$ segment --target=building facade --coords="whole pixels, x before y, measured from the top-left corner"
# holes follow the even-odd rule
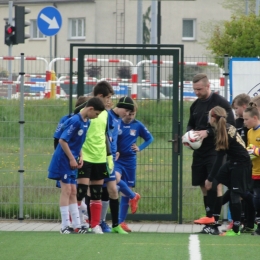
[[[49,1],[42,0],[28,1],[18,1],[13,1],[13,4],[22,5],[31,10],[26,16],[26,20],[30,20],[30,26],[26,28],[26,33],[30,33],[30,38],[26,40],[25,44],[14,45],[12,49],[12,56],[18,56],[22,52],[29,56],[54,57],[65,57],[69,56],[69,49],[70,43],[115,43],[136,44],[138,27],[141,25],[137,24],[138,4],[138,0],[95,0],[67,1],[63,0]],[[161,44],[184,44],[185,56],[190,57],[195,57],[205,56],[206,52],[205,47],[201,43],[205,36],[201,28],[202,25],[212,20],[228,20],[230,17],[230,10],[224,10],[219,1],[199,0],[193,1],[161,1]],[[56,36],[47,37],[40,32],[37,26],[37,18],[41,10],[47,6],[54,6],[58,9],[62,16],[62,27]],[[2,17],[2,26],[0,26],[0,56],[8,56],[8,46],[4,44],[4,28],[5,22],[4,18],[8,18],[8,1],[0,1],[0,17]],[[152,1],[147,0],[141,2],[142,10],[143,15],[147,13]],[[148,29],[152,25],[147,23]]]

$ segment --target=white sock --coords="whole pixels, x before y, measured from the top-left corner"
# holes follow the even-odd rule
[[[77,203],[73,203],[75,204],[70,204],[69,206],[69,210],[71,215],[72,223],[73,228],[76,229],[74,228],[79,228],[81,227],[79,215],[79,212]]]
[[[64,229],[68,226],[70,225],[69,212],[69,206],[61,206],[60,209],[62,224],[61,222],[62,228],[63,229]]]
[[[107,220],[106,219],[107,212],[109,207],[109,200],[107,201],[102,201],[102,208],[101,217],[101,221],[100,222]]]
[[[80,205],[78,205],[79,215],[80,220],[81,224],[82,227],[82,225],[86,226],[86,222],[84,216],[85,215],[87,210],[87,206],[86,206],[85,202],[82,201]]]

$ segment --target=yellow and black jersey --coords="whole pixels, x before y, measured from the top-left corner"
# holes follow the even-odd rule
[[[252,144],[260,148],[260,128],[258,127],[254,129],[253,128],[248,131],[247,136],[247,145]],[[253,167],[252,168],[252,179],[259,179],[260,181],[260,158],[259,156],[252,160]]]
[[[217,157],[208,179],[211,182],[218,172],[219,169],[222,164],[225,155],[226,153],[229,159],[230,163],[230,164],[234,164],[237,165],[245,163],[250,161],[250,159],[247,149],[246,151],[246,146],[243,140],[237,131],[235,127],[229,124],[227,124],[227,128],[226,126],[228,137],[228,149],[222,150],[217,151]]]

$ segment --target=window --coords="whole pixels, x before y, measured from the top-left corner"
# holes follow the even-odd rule
[[[183,19],[183,25],[182,36],[182,40],[195,40],[196,38],[195,32],[196,24],[196,20],[194,19]]]
[[[44,39],[47,37],[43,34],[42,34],[38,28],[37,24],[37,20],[31,20],[30,23],[30,38],[33,39]]]
[[[69,38],[72,39],[85,39],[85,19],[83,18],[71,18],[73,19],[69,19]]]

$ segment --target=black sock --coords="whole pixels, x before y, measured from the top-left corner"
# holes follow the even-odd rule
[[[224,205],[230,201],[230,190],[227,190],[222,197],[222,205]]]
[[[239,224],[240,226],[241,220],[240,222],[241,214],[242,210],[241,203],[232,203],[231,206],[232,217],[234,222],[233,229],[234,232],[238,233],[239,229]]]
[[[243,200],[241,200],[241,223],[244,224],[245,224],[245,201]]]
[[[207,217],[211,217],[213,216],[213,212],[214,210],[215,204],[217,197],[217,191],[213,189],[211,189],[207,191],[207,204],[206,211]]]
[[[88,219],[90,224],[91,217],[90,204],[90,198],[87,194],[85,197],[85,203],[87,207],[88,215]]]
[[[243,199],[245,202],[245,215],[246,219],[247,227],[252,228],[254,228],[255,214],[255,210],[253,202],[253,194],[249,192],[247,192],[243,198]]]
[[[239,228],[241,223],[240,221],[234,221],[233,226],[233,228],[232,228],[235,233],[238,233],[239,232]]]
[[[207,204],[207,196],[203,196],[204,207],[206,210]]]
[[[119,208],[119,200],[117,199],[111,199],[110,197],[109,204],[110,202],[110,207],[112,222],[112,227],[114,227],[118,226],[118,222]]]
[[[216,202],[214,208],[213,215],[215,219],[216,222],[218,222],[220,216],[222,205],[222,196],[216,198]]]

